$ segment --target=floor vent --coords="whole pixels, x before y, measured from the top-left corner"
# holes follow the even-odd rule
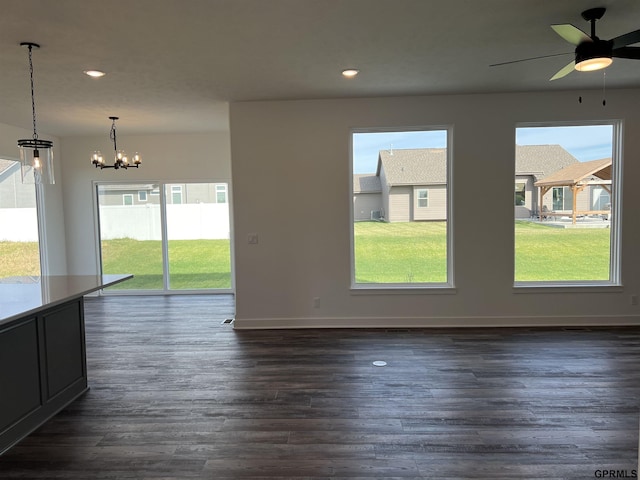
[[[224,324],[229,324],[233,323],[233,319],[232,318],[228,318],[226,319],[221,323]]]
[[[587,327],[583,327],[578,326],[574,327],[563,327],[562,330],[565,331],[593,331],[589,328]]]

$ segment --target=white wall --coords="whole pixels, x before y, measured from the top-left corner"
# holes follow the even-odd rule
[[[118,146],[127,151],[138,151],[144,155],[141,168],[115,171],[111,169],[99,170],[90,165],[89,156],[92,151],[98,149],[104,153],[112,151],[107,128],[103,136],[66,137],[61,140],[65,151],[63,178],[65,187],[64,196],[69,272],[73,274],[95,274],[98,270],[98,258],[96,232],[94,217],[95,203],[93,188],[93,181],[176,182],[231,182],[229,132],[218,132],[186,134],[126,136],[125,127],[120,127],[118,137]]]
[[[585,324],[638,323],[640,307],[630,305],[630,294],[640,294],[639,268],[640,262],[640,189],[635,187],[640,173],[640,90],[607,91],[607,107],[601,105],[601,92],[580,92],[585,100],[580,105],[577,92],[448,96],[233,103],[230,108],[233,168],[236,275],[236,328],[255,327],[464,325]],[[515,123],[519,122],[598,120],[621,119],[625,121],[622,234],[622,288],[513,290],[514,259],[513,206]],[[408,127],[453,124],[453,187],[452,217],[455,290],[438,293],[387,293],[367,294],[350,291],[349,143],[351,127]],[[490,207],[491,215],[481,215],[481,209],[467,207],[476,204],[479,197]],[[248,234],[258,234],[258,245],[248,245]],[[320,297],[320,308],[313,308],[313,297]]]
[[[44,264],[45,272],[51,275],[62,275],[67,273],[66,251],[65,246],[66,242],[64,225],[63,194],[63,184],[62,180],[64,155],[60,140],[55,137],[51,137],[39,132],[40,138],[54,141],[54,175],[57,183],[53,185],[43,185],[41,189],[43,209],[42,208],[43,228],[41,241],[46,242],[47,250],[41,259]],[[33,131],[4,124],[0,124],[0,157],[13,160],[19,160],[17,141],[19,139],[32,137]]]

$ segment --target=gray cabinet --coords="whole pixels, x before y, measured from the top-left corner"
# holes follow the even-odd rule
[[[86,357],[84,328],[83,301],[82,297],[0,325],[0,454],[37,428],[87,390]]]

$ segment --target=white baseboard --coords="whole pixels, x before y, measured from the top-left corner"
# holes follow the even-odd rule
[[[356,317],[347,317],[341,318],[331,317],[289,318],[255,318],[241,319],[235,318],[233,323],[234,329],[291,329],[314,328],[455,328],[463,327],[472,328],[517,327],[593,327],[640,326],[640,315],[630,315],[590,316],[580,315],[573,316],[534,317],[530,316],[486,317],[406,317],[400,318]]]

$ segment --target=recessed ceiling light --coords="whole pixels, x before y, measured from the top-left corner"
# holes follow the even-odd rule
[[[101,71],[95,70],[87,70],[83,72],[89,76],[94,78],[98,78],[104,76],[105,74],[106,73]]]
[[[346,69],[342,71],[342,75],[347,78],[352,78],[359,74],[359,70],[355,69]]]

